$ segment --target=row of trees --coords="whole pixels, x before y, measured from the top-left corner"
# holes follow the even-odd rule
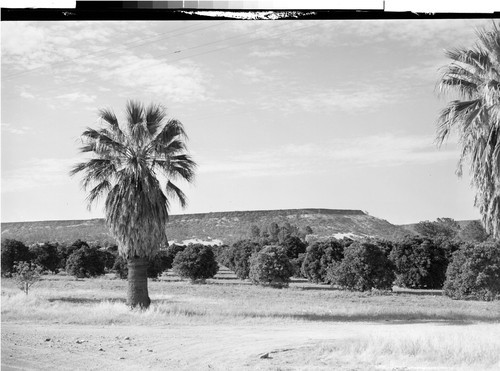
[[[98,246],[91,246],[84,241],[78,240],[69,245],[48,242],[41,244],[35,244],[29,247],[19,241],[5,238],[2,242],[1,253],[1,272],[3,277],[11,277],[21,262],[24,262],[39,269],[40,273],[47,272],[57,273],[62,270],[78,278],[84,278],[100,276],[108,272],[115,272],[119,278],[127,278],[127,265],[123,258],[119,256],[117,246],[102,248]],[[156,278],[163,273],[166,269],[171,268],[173,259],[177,250],[184,248],[184,246],[173,245],[165,250],[160,250],[155,258],[149,261],[147,272],[149,278]]]
[[[1,254],[1,260],[2,276],[6,277],[19,276],[28,277],[28,272],[36,276],[46,272],[57,273],[62,270],[78,278],[87,278],[99,276],[112,271],[118,278],[127,279],[129,274],[127,260],[118,254],[118,248],[114,246],[104,249],[97,246],[89,246],[86,242],[79,240],[70,245],[61,245],[54,243],[37,244],[29,247],[17,240],[7,239],[2,241]],[[214,248],[198,244],[192,244],[187,246],[174,244],[158,252],[154,259],[148,260],[147,271],[147,277],[155,279],[168,269],[172,269],[181,277],[190,279],[194,282],[201,282],[214,276],[217,272],[219,267],[215,259]]]
[[[418,236],[409,236],[397,241],[371,239],[354,241],[349,239],[338,240],[333,238],[313,243],[309,246],[298,237],[290,235],[281,243],[274,245],[262,245],[253,240],[241,240],[230,246],[172,245],[158,253],[156,257],[148,262],[147,277],[156,278],[168,269],[172,269],[181,277],[190,279],[194,283],[214,277],[219,268],[219,263],[233,270],[240,279],[249,279],[256,284],[277,287],[287,287],[292,276],[305,278],[312,282],[334,285],[348,290],[365,291],[373,289],[390,290],[393,285],[417,289],[444,289],[445,294],[453,298],[492,300],[500,294],[500,242],[489,241],[475,244],[450,240],[445,238],[430,238]],[[127,263],[117,253],[117,248],[103,249],[92,247],[80,240],[69,246],[61,246],[49,243],[27,247],[22,242],[5,239],[2,243],[2,276],[11,276],[14,272],[30,279],[23,280],[23,289],[28,290],[27,282],[41,272],[50,271],[57,273],[63,264],[68,273],[80,278],[97,276],[109,272],[114,272],[120,278],[124,279],[128,277]]]
[[[96,276],[104,274],[107,270],[111,270],[114,264],[116,257],[116,247],[112,247],[107,249],[103,249],[98,246],[89,246],[86,242],[79,240],[70,245],[63,245],[48,242],[41,244],[35,244],[29,247],[19,241],[10,239],[2,240],[1,255],[1,268],[2,276],[10,276],[14,273],[16,264],[22,262],[26,262],[34,266],[39,267],[41,272],[48,272],[57,273],[64,270],[70,274],[80,278]]]
[[[270,246],[262,245],[254,240],[241,240],[229,247],[219,248],[217,258],[219,262],[235,272],[240,279],[249,279],[255,283],[282,287],[287,285],[292,276],[305,278],[312,282],[330,284],[351,290],[364,291],[374,289],[390,289],[395,285],[402,287],[416,289],[443,289],[448,296],[458,298],[494,299],[500,292],[500,243],[492,241],[479,243],[472,243],[440,237],[432,238],[417,236],[409,236],[396,241],[373,239],[355,241],[348,239],[338,240],[333,238],[315,242],[308,246],[305,242],[294,236],[288,236],[283,242]],[[272,275],[270,269],[275,271]]]

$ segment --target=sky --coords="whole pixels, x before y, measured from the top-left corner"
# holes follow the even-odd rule
[[[435,88],[442,67],[448,64],[445,49],[474,46],[476,28],[491,25],[491,20],[392,20],[352,21],[330,20],[286,21],[45,22],[1,22],[1,222],[100,218],[104,216],[103,204],[96,204],[88,210],[79,176],[69,177],[72,165],[89,158],[79,152],[81,133],[88,127],[99,127],[98,112],[100,108],[113,108],[120,120],[128,99],[166,105],[170,118],[177,118],[183,123],[189,137],[188,148],[198,166],[195,184],[180,184],[190,200],[185,210],[173,203],[171,214],[226,211],[305,208],[359,209],[395,224],[404,224],[444,217],[467,220],[479,218],[467,170],[461,179],[455,173],[460,149],[455,136],[439,149],[435,144],[436,119],[450,97],[439,97]]]

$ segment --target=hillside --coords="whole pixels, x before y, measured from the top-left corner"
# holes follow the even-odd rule
[[[251,225],[255,225],[259,227],[268,226],[272,221],[281,225],[286,222],[299,227],[311,226],[314,234],[320,237],[351,233],[360,236],[369,236],[390,237],[404,233],[402,228],[391,224],[384,220],[369,215],[359,210],[307,209],[290,209],[285,210],[241,211],[172,215],[168,224],[168,234],[170,243],[175,241],[179,242],[192,239],[211,240],[220,240],[225,243],[231,243],[239,239],[248,237]],[[7,238],[17,239],[28,244],[47,241],[56,241],[60,243],[70,243],[78,239],[102,245],[113,244],[113,240],[105,227],[103,218],[90,220],[52,221],[1,223],[2,239]]]

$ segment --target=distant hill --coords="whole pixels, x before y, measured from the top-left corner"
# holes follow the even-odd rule
[[[275,222],[281,225],[287,222],[300,228],[310,226],[317,237],[331,236],[338,234],[353,234],[359,236],[374,236],[388,238],[405,234],[404,228],[392,224],[384,220],[369,215],[359,210],[313,209],[291,209],[281,210],[241,211],[172,215],[167,225],[169,241],[181,242],[186,240],[197,239],[206,241],[219,240],[228,244],[232,243],[239,239],[248,237],[251,226],[255,225],[261,228]],[[78,239],[97,244],[104,245],[114,244],[114,240],[109,234],[103,219],[24,222],[1,223],[2,239],[7,238],[16,239],[29,244],[48,241],[63,243],[71,243]]]

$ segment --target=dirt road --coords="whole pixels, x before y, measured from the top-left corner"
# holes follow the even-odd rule
[[[349,338],[374,335],[389,331],[426,331],[439,325],[428,323],[414,324],[350,323],[294,323],[282,325],[181,325],[169,325],[158,327],[134,326],[87,326],[75,325],[6,323],[2,324],[2,370],[141,370],[145,369],[160,370],[265,370],[312,369],[316,370],[349,369],[398,369],[391,366],[372,365],[357,361],[355,367],[344,359],[333,359],[326,354],[322,357],[307,356],[309,351],[326,344],[331,345]],[[445,330],[454,326],[440,326]]]

